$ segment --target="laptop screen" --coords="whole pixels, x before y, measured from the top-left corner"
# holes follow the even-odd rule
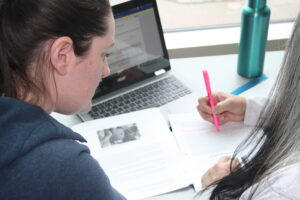
[[[137,82],[144,80],[150,77],[155,76],[155,72],[162,69],[169,70],[170,66],[169,59],[165,44],[157,7],[155,0],[132,0],[112,7],[116,24],[115,45],[111,51],[108,58],[111,74],[103,80],[97,89],[94,98],[96,98],[130,85]]]

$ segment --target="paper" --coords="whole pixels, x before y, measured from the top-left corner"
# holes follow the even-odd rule
[[[141,199],[161,194],[179,189],[192,184],[197,192],[201,187],[201,177],[206,170],[210,167],[222,156],[227,155],[231,155],[239,144],[248,136],[252,127],[246,126],[241,122],[235,122],[227,123],[220,127],[220,132],[216,132],[213,124],[202,119],[198,113],[180,114],[173,114],[169,116],[170,122],[173,132],[171,132],[158,107],[144,110],[87,122],[74,126],[73,130],[79,133],[86,138],[93,157],[97,160],[108,176],[113,186],[129,199]],[[267,80],[250,90],[245,95],[254,95],[267,94],[266,89],[271,88],[272,83]]]
[[[150,109],[88,122],[73,127],[73,130],[84,136],[87,140],[92,155],[100,164],[110,179],[112,185],[129,199],[140,199],[176,190],[188,186],[191,182],[189,174],[186,170],[184,159],[173,136],[160,112],[157,108]],[[132,130],[136,133],[130,135],[132,140],[124,139],[125,133],[118,133],[127,130]],[[106,135],[110,135],[111,141],[107,142]]]
[[[251,127],[245,125],[241,122],[230,122],[225,124],[220,127],[220,132],[216,131],[213,124],[209,122],[203,120],[198,113],[192,113],[188,114],[173,114],[169,116],[169,119],[174,133],[177,139],[182,150],[186,155],[197,156],[213,156],[223,154],[228,154],[232,153],[240,142],[247,136],[251,129]]]

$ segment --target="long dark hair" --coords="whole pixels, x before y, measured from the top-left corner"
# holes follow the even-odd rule
[[[42,80],[48,76],[43,74],[46,67],[43,62],[32,71],[29,67],[32,63],[47,59],[47,51],[42,49],[47,41],[63,36],[67,36],[72,39],[74,51],[77,56],[82,56],[86,53],[90,46],[92,37],[97,36],[103,36],[107,33],[108,25],[106,19],[111,11],[109,0],[0,0],[0,96],[5,96],[20,99],[25,99],[28,92],[33,93],[38,99],[41,92],[47,88]]]
[[[225,177],[213,186],[213,190],[209,199],[239,199],[245,190],[257,183],[250,191],[250,195],[249,199],[252,199],[261,179],[267,178],[269,174],[281,168],[299,161],[300,143],[300,133],[299,131],[300,125],[299,121],[300,117],[300,32],[300,13],[295,22],[293,32],[287,44],[286,50],[281,68],[275,83],[269,96],[269,100],[261,114],[257,126],[251,132],[250,136],[238,147],[233,156],[234,158],[243,151],[249,147],[249,144],[255,144],[248,153],[246,157],[246,162],[243,167]]]

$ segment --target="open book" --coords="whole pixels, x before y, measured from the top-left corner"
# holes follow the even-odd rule
[[[213,124],[202,120],[200,116],[196,114],[183,115],[175,115],[170,117],[173,130],[172,132],[163,116],[158,108],[153,108],[144,110],[87,122],[74,126],[73,130],[84,136],[87,140],[92,156],[96,159],[107,174],[113,186],[129,199],[140,199],[176,190],[193,184],[198,189],[201,175],[220,155],[231,154],[236,147],[249,131],[249,127],[245,127],[242,123],[229,123],[221,127],[221,132],[216,132]]]

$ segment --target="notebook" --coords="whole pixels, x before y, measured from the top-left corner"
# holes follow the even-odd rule
[[[93,107],[89,113],[80,113],[79,117],[84,121],[116,115],[152,107],[159,107],[177,99],[192,92],[174,76],[169,73],[171,69],[169,58],[165,43],[157,6],[156,0],[132,0],[113,6],[112,8],[116,24],[115,45],[111,51],[108,60],[111,73],[108,77],[104,78],[98,87],[93,98]]]

